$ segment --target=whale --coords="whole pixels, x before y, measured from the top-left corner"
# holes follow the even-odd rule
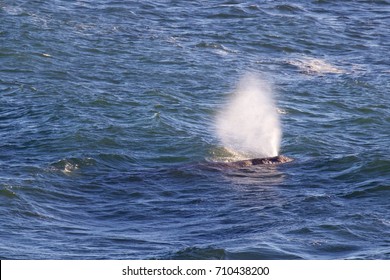
[[[243,167],[261,165],[273,165],[287,163],[293,161],[293,159],[283,155],[279,155],[279,156],[270,157],[262,158],[258,158],[243,160],[233,162],[229,163],[233,166],[238,167]]]
[[[231,162],[215,162],[211,163],[211,166],[225,168],[223,167],[239,168],[255,166],[268,165],[277,165],[290,162],[294,160],[293,159],[283,155],[280,155],[272,157],[258,158],[248,159]]]

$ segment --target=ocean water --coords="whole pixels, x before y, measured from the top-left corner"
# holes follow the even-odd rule
[[[147,0],[143,1],[112,0],[54,1],[0,0],[0,259],[390,259],[390,1],[340,1],[324,0],[284,1],[248,1],[224,0],[202,1]],[[247,72],[262,75],[272,86],[282,133],[279,153],[295,159],[284,165],[238,168],[216,167],[209,162],[232,160],[238,156],[223,145],[216,131],[217,115],[227,107],[229,98]]]

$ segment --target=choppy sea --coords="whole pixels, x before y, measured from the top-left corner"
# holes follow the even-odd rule
[[[233,0],[191,1],[158,0],[152,1],[103,0],[55,1],[0,0],[0,259],[390,259],[390,0],[357,1],[307,0],[301,1]],[[277,109],[282,125],[281,154],[294,158],[293,162],[279,165],[238,168],[216,168],[207,164],[229,156],[215,132],[215,120],[242,76],[247,72],[260,73],[273,85]]]

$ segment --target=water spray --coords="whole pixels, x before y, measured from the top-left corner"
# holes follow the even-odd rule
[[[273,157],[278,155],[281,141],[281,126],[276,106],[273,97],[273,92],[269,83],[255,74],[247,74],[241,78],[236,89],[233,93],[226,105],[217,116],[216,125],[216,129],[217,135],[223,146],[234,154],[244,158],[265,157]]]

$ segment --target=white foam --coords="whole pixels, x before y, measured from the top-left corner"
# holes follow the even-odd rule
[[[0,6],[3,10],[5,12],[9,15],[15,15],[13,16],[21,15],[24,11],[23,9],[17,6],[2,6],[2,7]]]
[[[337,74],[341,74],[346,72],[342,69],[341,69],[322,59],[312,58],[304,58],[302,59],[292,60],[288,62],[288,63],[297,67],[306,73],[311,74],[331,74],[329,73]]]

